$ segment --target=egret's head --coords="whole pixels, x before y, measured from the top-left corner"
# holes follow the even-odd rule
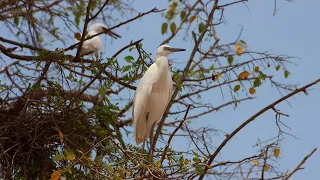
[[[172,53],[181,51],[185,51],[185,49],[177,48],[172,48],[168,45],[161,45],[157,50],[157,55],[162,56],[167,56]]]
[[[89,28],[89,31],[94,32],[91,34],[97,34],[103,32],[104,32],[112,37],[116,39],[119,38],[121,38],[121,36],[111,31],[108,31],[108,30],[107,26],[101,23],[94,23],[96,24],[92,24]]]
[[[89,28],[89,31],[92,31],[98,33],[105,31],[107,28],[104,24],[100,23],[94,23],[96,24],[92,24]]]

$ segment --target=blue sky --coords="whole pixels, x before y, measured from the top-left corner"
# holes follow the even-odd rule
[[[225,9],[226,24],[220,26],[217,33],[222,41],[231,41],[236,38],[242,26],[243,28],[242,37],[255,51],[270,51],[277,54],[284,54],[301,58],[295,60],[296,66],[292,65],[288,67],[291,74],[288,79],[283,79],[283,72],[275,73],[277,79],[287,83],[304,85],[320,77],[318,68],[320,64],[318,55],[320,24],[317,20],[320,15],[320,1],[311,0],[307,2],[299,1],[289,3],[283,0],[278,0],[278,10],[277,15],[273,16],[274,0],[266,0],[262,1],[250,1],[244,5],[238,5]],[[307,96],[300,94],[289,100],[290,106],[286,101],[276,107],[291,117],[281,119],[293,130],[286,130],[300,139],[298,140],[288,135],[281,143],[280,168],[284,171],[294,168],[313,148],[320,147],[317,139],[320,135],[319,127],[320,123],[317,115],[320,105],[320,87],[318,84]],[[281,97],[276,88],[272,88],[268,82],[256,91],[257,100],[242,102],[236,110],[231,106],[226,108],[221,112],[211,114],[193,121],[192,127],[208,126],[223,130],[229,133],[250,117],[256,112],[277,99]],[[112,42],[109,38],[103,38],[106,45],[105,52],[108,57],[112,55],[131,40],[137,40],[144,37],[143,43],[145,51],[153,53],[166,36],[161,36],[161,25],[164,20],[159,13],[147,16],[137,21],[115,30],[119,34],[124,38]],[[258,152],[256,148],[252,148],[257,141],[258,136],[261,140],[266,140],[276,135],[277,131],[273,112],[269,111],[260,117],[238,134],[220,153],[224,160],[236,160]],[[319,177],[318,172],[320,153],[316,152],[304,165],[305,169],[297,172],[292,178],[293,180],[306,179],[315,179]],[[173,47],[179,47],[187,49],[186,53],[176,54],[171,57],[182,65],[186,62],[191,52],[193,44],[182,40],[184,34],[180,34],[169,44]],[[132,5],[140,12],[145,12],[154,7],[160,9],[167,8],[168,2],[155,0],[136,1]],[[217,106],[223,103],[220,92],[215,90],[202,97],[209,100]],[[174,139],[172,143],[176,147],[184,147],[185,143]],[[54,49],[59,45],[54,43],[50,49]],[[219,144],[221,139],[213,143]],[[74,42],[70,41],[68,46]]]
[[[291,56],[296,56],[301,59],[295,59],[296,66],[292,65],[288,67],[291,74],[288,79],[283,79],[283,72],[279,72],[275,73],[275,77],[283,82],[303,85],[312,81],[320,77],[318,67],[320,63],[318,59],[318,55],[320,24],[316,19],[320,16],[320,12],[317,7],[320,7],[320,2],[315,0],[307,1],[309,2],[298,1],[291,3],[279,0],[277,5],[278,9],[276,16],[273,16],[273,0],[263,1],[250,1],[244,5],[237,5],[225,10],[225,15],[227,23],[219,28],[218,34],[221,40],[235,40],[242,26],[244,28],[241,38],[245,40],[253,50],[262,51],[270,51],[277,54],[285,54]],[[292,130],[285,130],[299,138],[299,140],[292,137],[288,136],[282,141],[281,147],[281,153],[279,159],[281,170],[293,169],[303,158],[307,154],[314,148],[319,146],[319,141],[315,139],[320,136],[318,128],[320,124],[317,117],[320,103],[318,100],[320,97],[320,87],[318,84],[307,96],[300,94],[289,100],[290,106],[286,101],[276,107],[282,112],[290,114],[290,118],[281,118]],[[224,130],[226,132],[230,132],[256,112],[277,99],[281,97],[276,88],[272,88],[269,82],[262,86],[256,93],[257,99],[243,103],[235,110],[231,107],[226,108],[221,112],[214,113],[193,121],[193,127],[209,126]],[[258,136],[261,140],[266,140],[276,135],[277,131],[275,124],[274,113],[270,111],[260,117],[238,134],[222,151],[221,155],[224,160],[235,160],[257,152],[258,149],[252,148],[257,141]],[[119,32],[135,39],[144,38],[144,46],[148,52],[154,52],[157,47],[162,41],[164,37],[160,35],[160,31],[161,25],[164,20],[157,14],[143,18],[142,21],[129,25],[127,30],[119,29]],[[295,180],[304,179],[314,179],[319,177],[318,172],[320,153],[316,152],[304,165],[305,169],[297,172],[291,179]],[[141,11],[146,11],[152,7],[156,7],[160,9],[167,8],[167,1],[152,1],[152,3],[146,3],[146,1],[138,1],[133,5]],[[175,47],[181,47],[191,51],[192,45],[185,42],[177,38],[169,44]],[[176,54],[172,57],[182,63],[187,59],[189,54]],[[220,99],[213,96],[222,96],[218,91],[213,91],[216,92],[202,98],[207,99]],[[178,147],[183,147],[186,145],[178,140],[171,142]]]

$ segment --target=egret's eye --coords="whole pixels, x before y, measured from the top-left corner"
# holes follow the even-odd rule
[[[170,48],[168,47],[163,47],[164,51],[170,51]]]

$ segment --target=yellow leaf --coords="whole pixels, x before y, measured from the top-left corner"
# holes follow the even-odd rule
[[[61,176],[61,170],[58,170],[54,171],[51,175],[51,176],[50,180],[59,180]]]
[[[106,167],[109,172],[109,173],[113,173],[114,171],[113,167],[112,167],[108,165],[106,165]]]
[[[237,56],[238,54],[239,56],[243,53],[243,49],[240,47],[236,49]]]
[[[184,163],[188,166],[192,166],[194,165],[190,162],[192,161],[186,160],[187,162]]]
[[[237,55],[239,55],[240,56],[243,52],[243,50],[239,42],[238,44],[237,42],[236,47],[236,51]]]
[[[219,72],[218,71],[216,75],[212,75],[212,80],[216,81],[221,77],[221,73]]]
[[[276,148],[275,150],[274,148],[274,155],[277,159],[280,153],[280,149]]]
[[[169,5],[168,10],[175,13],[176,11],[176,6],[173,5]]]
[[[237,49],[241,48],[241,44],[239,43],[236,44],[236,49]]]
[[[161,160],[158,160],[156,163],[156,167],[159,168],[160,168],[161,164]]]
[[[249,89],[249,93],[252,94],[252,95],[256,93],[256,92],[255,88],[252,87]]]
[[[240,79],[245,79],[249,76],[252,75],[247,71],[243,71],[245,72],[240,73],[238,77]]]
[[[75,155],[71,149],[65,149],[66,156],[68,160],[72,160],[71,161],[75,159]]]
[[[206,163],[206,167],[209,169],[213,168],[211,167],[213,166],[211,166],[207,164]]]
[[[254,69],[255,72],[259,72],[259,66],[256,66]]]
[[[58,132],[60,139],[61,145],[63,142],[63,134],[59,129]]]
[[[267,165],[263,166],[263,170],[266,171],[270,170],[269,169],[269,167],[270,166]]]
[[[253,164],[254,166],[258,166],[259,165],[259,161],[257,160],[253,160]]]
[[[192,16],[189,20],[190,24],[191,23],[198,17],[196,16]]]
[[[77,32],[78,33],[74,33],[74,38],[78,40],[79,42],[81,39],[81,33]]]
[[[124,168],[124,172],[128,175],[132,174],[131,173],[129,170],[125,169]]]

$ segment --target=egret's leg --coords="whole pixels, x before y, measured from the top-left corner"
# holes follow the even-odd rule
[[[153,161],[153,157],[152,159],[153,153],[153,148],[152,150],[153,145],[154,141],[153,143],[153,138],[154,128],[156,124],[156,121],[152,126],[150,133],[150,137],[149,135],[150,139],[150,150],[149,154],[150,152],[151,164]]]
[[[96,57],[96,61],[99,61],[99,51],[95,50],[97,51],[94,51],[95,57]]]
[[[146,113],[146,118],[145,125],[147,128],[148,125],[149,112]],[[144,136],[148,135],[147,134],[147,129],[146,129],[146,133],[145,131]],[[146,143],[146,146],[147,144],[145,140],[144,143]],[[144,145],[144,147],[145,147],[145,146]]]

